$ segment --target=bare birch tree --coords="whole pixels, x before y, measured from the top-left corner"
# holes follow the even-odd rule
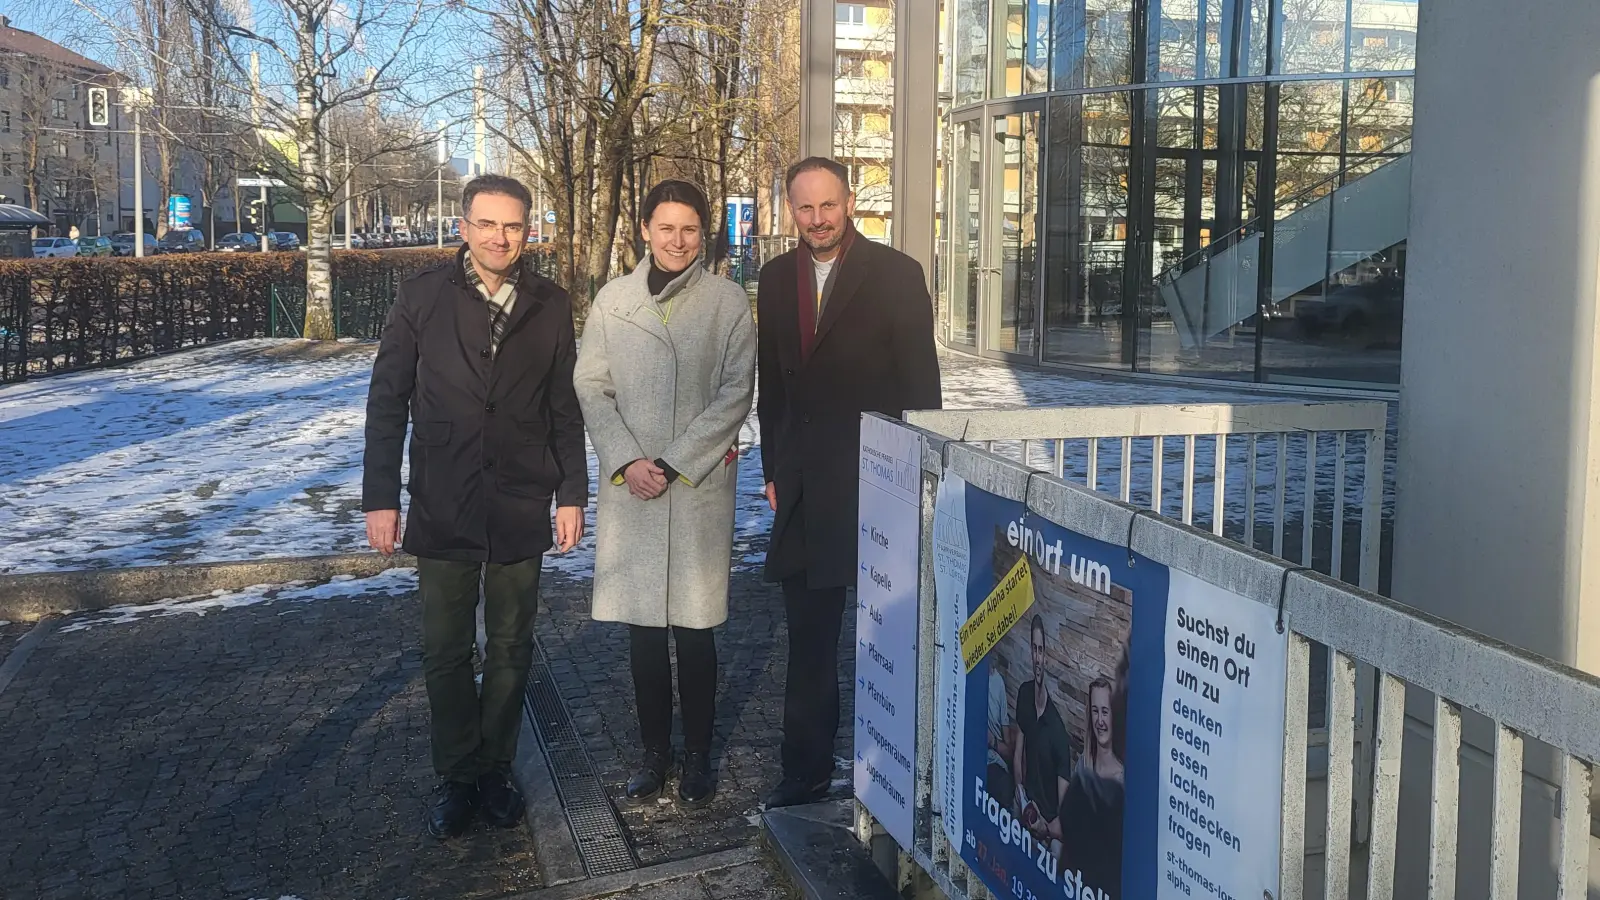
[[[240,16],[209,0],[183,0],[191,17],[220,36],[218,49],[233,92],[248,92],[248,103],[226,104],[215,112],[225,116],[242,107],[247,109],[261,149],[257,163],[264,172],[281,174],[302,196],[307,216],[305,337],[328,340],[335,336],[332,273],[332,236],[334,209],[341,199],[345,177],[342,161],[333,160],[333,147],[350,148],[355,164],[364,164],[392,152],[432,146],[435,138],[418,127],[374,129],[359,146],[336,126],[341,113],[381,107],[394,113],[393,122],[408,122],[399,111],[421,109],[427,101],[412,93],[414,84],[439,85],[450,73],[441,69],[433,79],[423,75],[431,67],[425,56],[427,26],[443,7],[432,0],[354,0],[353,6],[339,0],[257,0]]]

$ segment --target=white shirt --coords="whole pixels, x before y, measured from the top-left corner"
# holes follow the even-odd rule
[[[838,258],[837,256],[825,262],[816,261],[813,257],[815,302],[819,309],[827,280]]]

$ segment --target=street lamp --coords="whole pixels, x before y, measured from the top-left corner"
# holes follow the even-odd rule
[[[148,104],[148,98],[143,88],[124,88],[121,93],[123,105],[133,113],[133,148],[134,161],[133,168],[135,217],[134,230],[134,256],[144,257],[143,187],[141,109]]]
[[[444,244],[443,176],[447,160],[446,142],[447,126],[446,120],[438,120],[439,135],[438,142],[437,198],[436,215],[436,246],[442,250]]]

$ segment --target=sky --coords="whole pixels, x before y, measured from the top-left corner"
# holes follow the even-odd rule
[[[474,62],[469,53],[477,31],[472,14],[461,10],[444,10],[428,17],[431,32],[407,42],[408,49],[417,49],[421,58],[428,61],[431,70],[419,79],[408,79],[407,88],[419,97],[434,98],[460,91],[460,95],[429,106],[420,116],[430,130],[441,119],[451,122],[450,151],[453,158],[472,155],[470,119],[472,106],[470,97],[463,92],[470,86]],[[0,0],[0,14],[9,18],[13,27],[31,31],[114,68],[117,54],[113,36],[85,5],[107,6],[115,0]],[[274,5],[268,0],[235,0],[264,10]]]

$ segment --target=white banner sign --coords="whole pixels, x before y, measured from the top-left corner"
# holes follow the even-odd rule
[[[1276,631],[1274,610],[1172,568],[1165,619],[1165,673],[1161,709],[1158,861],[1163,868],[1160,897],[1278,896],[1281,803],[1279,791],[1263,789],[1263,784],[1277,784],[1282,772],[1287,640]]]
[[[912,846],[917,697],[918,561],[921,486],[920,441],[917,433],[897,423],[863,415],[861,427],[859,482],[856,681],[854,791],[901,846]]]
[[[952,650],[938,656],[935,751],[938,755],[940,779],[934,788],[947,836],[952,845],[959,847],[964,839],[961,784],[966,675],[958,654],[960,628],[965,621],[967,604],[965,593],[969,577],[970,551],[965,507],[966,483],[959,476],[946,472],[941,480],[936,498],[933,545],[937,609],[936,624],[939,645]]]

